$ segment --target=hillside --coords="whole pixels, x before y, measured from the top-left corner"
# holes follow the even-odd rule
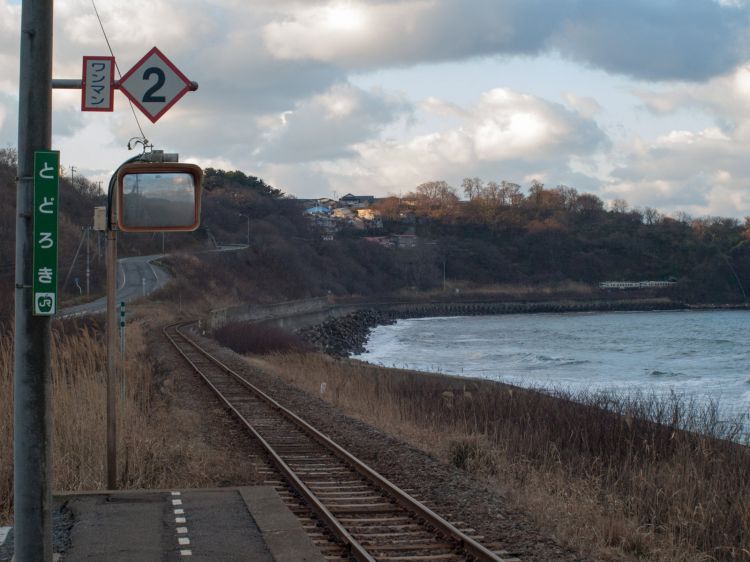
[[[496,192],[492,183],[471,193],[470,201],[461,201],[444,181],[425,184],[404,198],[384,198],[353,209],[340,202],[298,201],[270,191],[262,181],[236,172],[230,181],[224,172],[206,171],[211,190],[204,194],[204,225],[223,241],[244,243],[249,215],[250,249],[232,253],[173,259],[174,267],[193,269],[206,286],[221,290],[225,296],[236,300],[263,301],[327,295],[372,295],[397,291],[427,291],[456,288],[467,291],[498,284],[532,287],[577,283],[596,288],[601,281],[676,281],[676,286],[660,293],[691,303],[743,303],[750,283],[750,224],[727,218],[670,218],[652,209],[629,209],[623,200],[608,208],[595,196],[564,187],[549,189],[534,183],[526,196],[517,185],[504,182],[505,194]],[[302,210],[316,205],[314,215]]]
[[[239,171],[206,170],[201,229],[192,234],[120,234],[119,255],[170,253],[169,263],[179,277],[163,296],[188,302],[209,293],[226,301],[264,302],[327,295],[376,295],[407,290],[411,292],[458,288],[464,291],[497,284],[531,287],[575,283],[595,286],[602,281],[674,280],[678,283],[664,294],[692,303],[743,303],[750,284],[750,223],[726,218],[670,218],[652,209],[630,209],[624,201],[618,201],[608,209],[598,197],[563,186],[549,189],[535,182],[525,194],[517,183],[485,183],[476,178],[463,181],[467,201],[460,201],[455,190],[444,182],[428,182],[403,198],[390,197],[347,208],[343,202],[327,201],[327,212],[310,215],[304,210],[317,202],[293,199],[258,178]],[[94,206],[104,204],[104,198],[92,183],[76,176],[74,185],[67,176],[61,182],[60,258],[61,292],[66,300],[78,298],[85,280],[85,251],[81,227],[90,224]],[[11,295],[14,257],[15,153],[6,149],[0,151],[0,233],[0,284]],[[90,244],[92,294],[103,291],[104,269],[96,233],[91,233]],[[233,252],[203,253],[218,244],[245,244],[249,230],[250,247]],[[0,313],[7,320],[13,304],[6,298]]]

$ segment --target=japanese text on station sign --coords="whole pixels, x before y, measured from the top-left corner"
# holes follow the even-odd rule
[[[33,271],[33,314],[37,316],[51,316],[55,314],[57,306],[58,211],[59,207],[59,151],[54,151],[35,151],[34,172]]]
[[[110,112],[114,110],[114,69],[115,61],[114,57],[83,56],[82,111],[106,111]]]

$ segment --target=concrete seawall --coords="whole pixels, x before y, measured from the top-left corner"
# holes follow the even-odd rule
[[[327,352],[336,355],[345,355],[362,350],[370,330],[376,325],[389,323],[398,319],[443,316],[466,316],[535,313],[556,313],[657,310],[671,310],[684,308],[684,304],[665,298],[625,299],[564,300],[509,302],[475,301],[451,302],[422,302],[382,301],[339,304],[328,298],[318,298],[265,305],[246,305],[213,311],[208,320],[208,327],[213,330],[231,322],[247,322],[277,327],[292,332],[298,332],[306,339]]]

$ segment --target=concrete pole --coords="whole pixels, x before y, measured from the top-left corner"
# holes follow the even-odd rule
[[[53,0],[22,0],[20,58],[16,224],[14,421],[14,471],[15,561],[20,562],[51,562],[53,556],[51,515],[52,431],[51,402],[50,317],[32,316],[33,187],[34,151],[51,149],[51,92]]]
[[[106,251],[107,291],[106,326],[107,352],[107,401],[106,414],[107,436],[107,456],[106,460],[107,474],[107,489],[114,490],[117,486],[117,441],[116,424],[117,414],[116,410],[117,404],[116,398],[117,394],[117,372],[116,359],[117,337],[116,303],[117,293],[117,231],[111,226],[106,232],[107,242]]]

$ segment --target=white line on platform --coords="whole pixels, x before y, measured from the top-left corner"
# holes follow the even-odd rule
[[[178,538],[178,543],[181,545],[189,545],[190,543],[190,539],[185,537],[180,537],[182,538]]]
[[[177,524],[186,523],[186,518],[184,517],[177,517],[176,516],[175,521]]]
[[[184,513],[184,509],[174,509],[174,514],[177,515],[183,515]]]
[[[12,527],[0,527],[0,546],[3,545]]]
[[[187,534],[188,532],[188,528],[186,527],[177,527],[177,533],[180,534]]]
[[[183,550],[181,550],[180,553],[183,556],[192,556],[192,551],[187,549]]]
[[[172,500],[172,504],[173,506],[182,505],[182,500],[178,500],[180,499],[176,500]]]
[[[181,494],[181,492],[177,491],[172,491],[171,494],[173,496],[180,496]]]

